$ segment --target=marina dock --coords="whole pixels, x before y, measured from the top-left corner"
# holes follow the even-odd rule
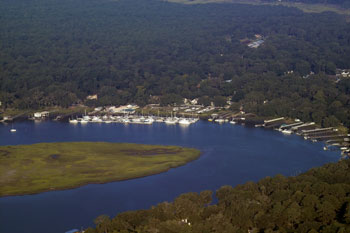
[[[78,124],[78,123],[82,124],[93,123],[111,123],[134,124],[144,124],[149,125],[154,123],[155,122],[161,123],[170,124],[189,125],[195,123],[200,119],[196,118],[188,118],[180,117],[182,118],[174,117],[169,117],[147,116],[127,115],[121,116],[105,115],[101,116],[93,115],[95,116],[84,115],[83,117],[74,119],[69,119],[69,122],[73,124]]]
[[[287,124],[281,125],[279,129],[282,130],[289,129],[295,126],[298,126],[304,124],[304,122],[300,121],[295,123],[289,124]]]

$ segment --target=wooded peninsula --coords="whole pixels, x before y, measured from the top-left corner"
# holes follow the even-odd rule
[[[111,219],[105,215],[100,216],[95,219],[96,228],[88,228],[85,233],[123,232],[162,233],[249,233],[285,233],[289,232],[312,233],[341,233],[350,232],[350,160],[344,160],[334,164],[328,164],[322,167],[313,169],[296,177],[286,177],[279,175],[272,177],[267,177],[257,182],[250,182],[235,187],[225,186],[216,191],[217,203],[213,203],[212,191],[203,191],[199,193],[188,193],[180,195],[172,203],[164,202],[145,210],[132,211],[121,213]]]
[[[196,159],[200,156],[200,152],[196,149],[173,146],[166,146],[120,143],[92,142],[67,142],[63,143],[42,143],[29,145],[5,146],[0,146],[0,196],[32,194],[48,191],[75,188],[86,184],[111,182],[142,177],[160,173],[185,164]]]

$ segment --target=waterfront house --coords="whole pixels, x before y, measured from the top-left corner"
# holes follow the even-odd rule
[[[34,113],[34,118],[44,118],[49,116],[49,112],[48,111],[44,111],[42,112],[38,112]]]

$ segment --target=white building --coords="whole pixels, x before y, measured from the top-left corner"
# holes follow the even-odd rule
[[[44,111],[42,112],[38,112],[34,113],[34,118],[44,118],[49,116],[49,112],[48,111]]]

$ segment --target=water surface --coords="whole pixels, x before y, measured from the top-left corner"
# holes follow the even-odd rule
[[[124,142],[149,144],[176,145],[198,148],[202,151],[202,156],[197,160],[186,165],[161,174],[126,181],[103,184],[93,184],[70,190],[47,192],[41,194],[9,197],[0,198],[0,233],[61,233],[73,228],[93,226],[93,219],[102,214],[113,216],[123,211],[148,208],[162,201],[171,201],[180,194],[186,192],[198,192],[204,190],[215,190],[224,185],[233,185],[242,184],[248,181],[256,181],[266,176],[281,174],[288,176],[296,175],[313,167],[320,166],[326,163],[337,161],[341,156],[336,152],[323,151],[321,143],[313,143],[295,135],[284,136],[280,132],[254,128],[249,128],[238,125],[224,124],[220,125],[207,122],[200,122],[186,127],[156,123],[152,125],[94,124],[81,125],[53,122],[21,122],[13,125],[17,130],[16,134],[10,132],[11,125],[0,125],[0,145],[30,144],[43,142],[86,141]]]

